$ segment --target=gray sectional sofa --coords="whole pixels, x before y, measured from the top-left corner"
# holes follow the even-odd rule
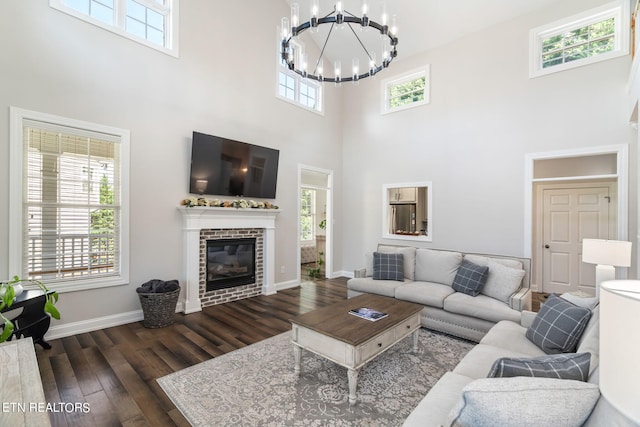
[[[537,313],[525,311],[520,322],[506,320],[498,323],[484,337],[461,361],[452,372],[448,372],[437,382],[404,422],[403,427],[474,426],[553,426],[582,425],[586,427],[625,427],[638,426],[614,408],[599,393],[597,386],[599,379],[599,307],[596,306],[578,343],[576,353],[587,352],[591,354],[588,382],[563,379],[518,377],[506,378],[487,378],[494,362],[502,357],[531,358],[547,355],[527,338],[526,332]]]
[[[460,252],[402,246],[379,245],[376,251],[382,253],[401,253],[403,260],[404,280],[377,280],[373,278],[373,253],[366,254],[366,267],[355,271],[354,276],[347,284],[349,298],[365,293],[377,294],[422,304],[424,308],[421,313],[421,323],[423,327],[447,333],[474,341],[479,342],[492,327],[501,320],[510,320],[519,324],[522,310],[531,310],[530,273],[530,259],[478,254],[467,254]],[[477,265],[488,266],[488,275],[486,284],[482,289],[480,295],[472,296],[453,290],[452,285],[462,261],[467,260]]]

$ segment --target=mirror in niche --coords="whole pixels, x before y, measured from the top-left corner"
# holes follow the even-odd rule
[[[414,183],[390,184],[383,185],[383,238],[406,240],[432,241],[432,182],[416,182]]]

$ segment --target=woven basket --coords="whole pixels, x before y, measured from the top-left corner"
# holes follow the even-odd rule
[[[143,325],[148,328],[158,328],[167,326],[173,324],[178,297],[181,290],[179,288],[174,291],[163,293],[138,293],[144,316]]]

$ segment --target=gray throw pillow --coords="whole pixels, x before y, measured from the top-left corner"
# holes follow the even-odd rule
[[[546,302],[542,305],[532,324],[526,331],[526,337],[544,351],[548,354],[574,352],[581,336],[591,315],[591,311],[586,308],[577,306],[562,298],[555,294],[553,294],[548,297]]]
[[[489,269],[485,286],[482,289],[480,293],[509,304],[510,297],[522,286],[522,282],[526,272],[521,268],[514,268],[489,260],[486,265]]]
[[[486,427],[507,426],[530,427],[550,426],[557,427],[581,427],[591,413],[600,395],[598,385],[580,381],[545,378],[512,377],[514,378],[486,378],[474,380],[463,388],[462,395],[458,403],[450,412],[449,419],[451,427]]]
[[[387,253],[373,252],[373,280],[389,280],[404,281],[404,272],[403,255],[398,253]]]
[[[487,279],[488,267],[475,264],[465,259],[463,259],[452,284],[452,288],[457,291],[474,297],[479,294]]]
[[[591,353],[566,353],[564,354],[557,354],[532,358],[500,358],[495,361],[488,376],[490,378],[498,378],[522,376],[529,377],[539,377],[565,379],[583,381],[588,381]]]

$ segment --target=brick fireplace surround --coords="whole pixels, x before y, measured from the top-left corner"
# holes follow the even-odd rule
[[[201,207],[178,207],[183,217],[184,249],[184,275],[183,290],[185,314],[201,311],[203,306],[212,305],[262,294],[267,295],[275,293],[275,219],[280,210],[268,209],[248,209]],[[205,263],[206,239],[234,238],[234,237],[256,237],[256,280],[254,284],[244,285],[232,288],[206,292]]]

